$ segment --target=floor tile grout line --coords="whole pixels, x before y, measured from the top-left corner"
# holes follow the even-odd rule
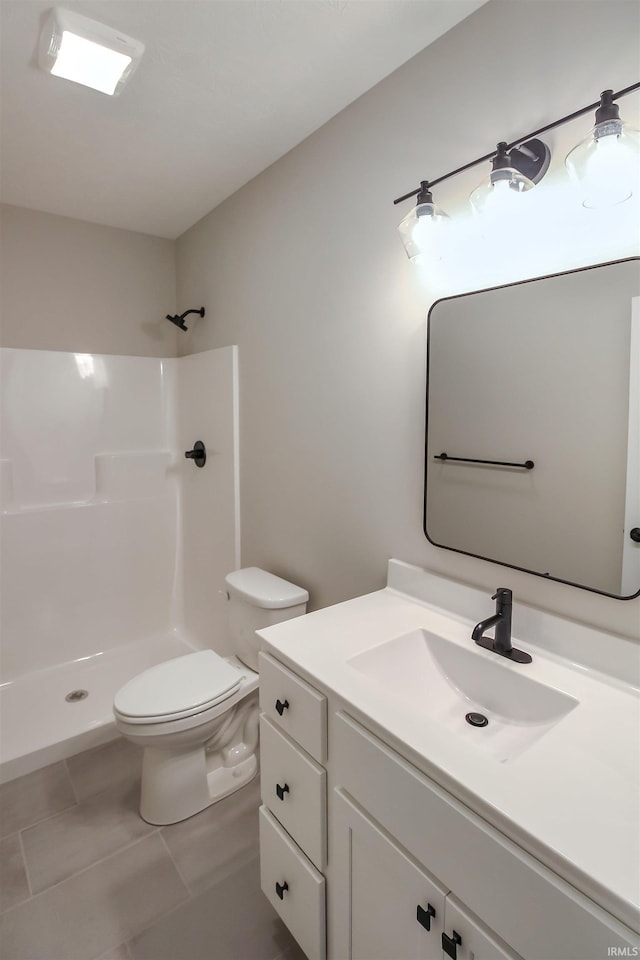
[[[98,794],[92,795],[83,801],[77,801],[72,805],[42,820],[36,822],[17,831],[19,836],[22,855],[31,897],[37,896],[78,874],[131,845],[134,841],[128,842],[109,854],[94,861],[55,883],[48,886],[41,890],[34,892],[29,875],[29,861],[24,843],[23,833],[68,814],[72,811],[80,808],[106,791],[102,791]],[[158,829],[153,829],[143,836],[151,836]],[[145,839],[143,837],[137,839]]]
[[[169,850],[164,837],[161,832],[162,839],[172,861],[189,894],[187,898],[166,911],[161,919],[164,920],[181,909],[187,903],[193,902],[200,895],[201,891],[197,893],[191,893],[191,889],[184,879],[180,870]],[[124,944],[129,954],[130,960],[136,960],[135,954],[133,953],[132,942],[135,938],[144,934],[155,927],[158,921],[156,919],[148,926],[137,932],[132,934],[128,941]],[[286,951],[280,953],[272,960],[289,960]],[[227,881],[230,877],[226,874],[212,885],[215,886],[219,883]],[[250,958],[243,958],[243,960],[250,960]],[[256,859],[258,855],[256,851]]]
[[[126,960],[136,960],[130,948],[130,939],[126,941],[121,941],[113,946],[103,950],[99,956],[94,960],[102,960],[106,953],[111,953],[123,946],[126,956]],[[135,934],[132,936],[136,936],[139,934]]]
[[[20,843],[28,879],[28,860],[27,853],[22,834],[51,821],[55,820],[70,813],[71,811],[78,810],[100,797],[111,789],[115,790],[118,788],[109,787],[104,790],[90,796],[67,807],[50,815],[50,816],[22,828],[17,832],[20,837]],[[49,886],[40,891],[33,893],[30,881],[29,886],[33,896],[39,895],[52,887],[77,874],[116,853],[128,846],[137,841],[132,841],[125,844],[109,854],[94,861],[77,871]],[[157,832],[159,828],[149,830],[144,836],[149,836]],[[145,837],[140,837],[137,839],[142,839]]]
[[[96,860],[77,871],[38,892],[34,894],[28,899],[7,909],[6,914],[14,910],[23,905],[47,894],[52,890],[64,883],[92,869],[99,864],[111,859],[125,851],[159,833],[158,829],[151,831],[143,836],[118,848],[107,855]]]
[[[80,802],[70,769],[68,765],[68,758],[64,758],[63,762],[71,788],[72,792],[77,804],[81,803]]]
[[[42,817],[0,836],[0,841],[16,833],[20,833],[25,830],[44,822],[79,805],[74,787],[66,764],[66,760],[58,761],[64,768],[74,801],[60,810],[47,814]],[[16,781],[10,780],[0,786],[0,788]],[[24,777],[30,776],[32,774],[25,774]],[[21,777],[15,780],[25,779]]]
[[[46,815],[39,819],[13,830],[6,834],[0,836],[0,841],[4,840],[16,833],[20,833],[31,828],[47,821],[78,806],[77,802],[75,801],[62,809]]]
[[[18,836],[21,853],[29,892],[29,897],[22,901],[23,903],[30,899],[32,899],[34,895],[30,878],[25,848],[22,835],[22,831],[18,831]]]
[[[66,815],[71,811],[78,809],[81,805],[78,801],[74,801],[74,803],[63,809],[51,814],[47,817],[30,824],[23,827],[19,831],[21,835],[37,827]],[[25,861],[26,859],[26,849],[25,851]]]
[[[162,828],[158,829],[159,834],[164,847],[189,895],[189,899],[194,899],[194,894],[189,884],[183,874],[166,841]]]
[[[167,910],[160,919],[161,920],[182,908],[185,904],[193,901],[194,897],[179,868],[168,848],[160,828],[153,832],[159,835],[164,848],[167,853],[172,864],[177,873],[179,878],[185,889],[187,896]],[[148,930],[152,929],[158,921],[157,919],[150,924],[142,928],[131,931],[129,936],[124,945],[131,960],[135,960],[131,945],[133,939],[142,935]]]
[[[83,754],[75,754],[64,761],[67,765],[72,788],[77,799],[77,803],[80,805],[101,795],[113,788],[118,784],[110,783],[83,796],[79,796],[77,787],[74,781],[74,776],[68,764],[68,760],[72,760]],[[139,761],[139,766],[134,775],[129,777],[129,786],[133,786],[136,783],[140,784],[141,778],[142,752],[140,750]],[[111,745],[115,741],[111,741],[104,745],[101,745],[86,752],[91,753],[102,749]],[[125,780],[120,785],[124,787]]]
[[[81,806],[89,802],[96,800],[111,791],[131,789],[135,786],[137,781],[139,787],[140,778],[139,776],[133,779],[128,784],[126,781],[111,783],[101,789],[86,795],[78,800],[78,806]]]

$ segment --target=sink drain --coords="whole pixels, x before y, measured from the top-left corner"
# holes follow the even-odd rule
[[[72,703],[77,702],[83,700],[87,698],[89,694],[87,690],[81,689],[76,690],[72,691],[65,696],[65,700]]]
[[[484,727],[488,725],[488,718],[484,715],[478,712],[470,712],[465,715],[465,720],[471,725],[477,727]]]

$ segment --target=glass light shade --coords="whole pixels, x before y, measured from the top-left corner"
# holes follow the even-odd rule
[[[424,202],[416,205],[402,221],[398,228],[407,255],[412,262],[421,256],[425,256],[432,260],[439,260],[442,256],[441,243],[450,218],[434,202]]]
[[[639,190],[640,172],[640,133],[617,118],[596,124],[588,136],[572,149],[565,161],[570,177],[581,193],[583,206],[594,209],[616,205],[628,199]]]
[[[533,182],[513,167],[505,167],[492,171],[488,180],[483,181],[470,195],[470,202],[475,212],[484,216],[498,217],[510,214],[513,210],[513,203],[518,201],[518,197],[536,186]]]

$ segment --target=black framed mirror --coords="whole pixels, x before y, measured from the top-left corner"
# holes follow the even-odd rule
[[[640,596],[640,258],[636,257],[437,300],[429,311],[427,345],[427,404],[424,533],[432,544],[620,599]]]

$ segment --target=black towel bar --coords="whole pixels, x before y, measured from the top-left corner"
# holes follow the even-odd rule
[[[434,456],[434,459],[438,459],[444,462],[449,461],[493,465],[505,466],[521,468],[529,470],[533,469],[535,465],[532,460],[527,460],[523,463],[502,461],[478,459],[454,457],[450,456],[445,452]]]

